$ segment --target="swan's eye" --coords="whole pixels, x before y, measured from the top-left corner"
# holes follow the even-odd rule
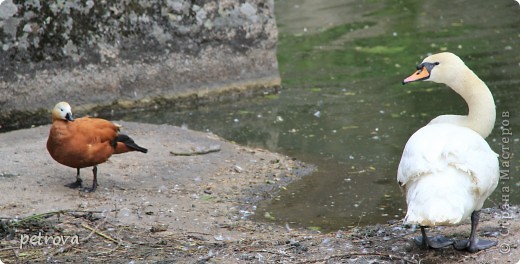
[[[441,64],[438,62],[433,63],[436,65],[437,65]]]

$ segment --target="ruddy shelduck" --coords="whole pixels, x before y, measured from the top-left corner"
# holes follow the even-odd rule
[[[74,119],[72,115],[71,106],[65,102],[61,102],[56,105],[52,111],[52,124],[47,143],[47,149],[53,159],[62,164],[77,169],[76,182],[64,186],[72,188],[77,188],[82,187],[82,181],[80,177],[80,169],[93,166],[93,183],[91,188],[85,188],[84,191],[91,192],[95,191],[98,185],[97,180],[97,165],[102,163],[108,160],[112,154],[118,154],[133,151],[139,151],[147,154],[147,149],[138,146],[129,136],[119,133],[119,126],[109,121],[99,118],[85,117]]]

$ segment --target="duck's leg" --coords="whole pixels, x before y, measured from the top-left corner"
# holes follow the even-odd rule
[[[91,188],[84,188],[83,191],[88,192],[94,192],[97,188],[98,185],[97,180],[97,166],[94,166],[93,169],[93,183]]]
[[[455,243],[454,246],[457,250],[466,250],[473,253],[481,250],[487,249],[496,245],[497,245],[497,241],[485,240],[481,240],[477,238],[477,231],[478,224],[480,217],[480,210],[478,211],[474,211],[471,215],[471,233],[469,239],[460,240]]]
[[[416,237],[414,238],[414,242],[419,246],[424,249],[432,248],[436,249],[445,247],[454,244],[454,241],[445,237],[439,236],[433,237],[435,238],[430,238],[426,235],[426,231],[424,226],[421,226],[421,231],[422,237]]]
[[[77,188],[82,187],[82,181],[80,177],[80,168],[77,168],[77,172],[76,181],[72,183],[64,185],[67,187],[72,188]]]

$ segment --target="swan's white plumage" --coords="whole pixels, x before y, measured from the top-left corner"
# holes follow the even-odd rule
[[[490,134],[494,126],[496,112],[493,97],[487,86],[464,63],[459,57],[451,53],[445,52],[428,56],[418,67],[418,71],[403,81],[405,83],[419,80],[423,80],[446,84],[457,93],[462,96],[468,105],[468,115],[442,115],[435,118],[427,125],[414,133],[406,144],[398,170],[397,180],[405,192],[408,206],[405,222],[427,226],[457,224],[469,217],[472,213],[480,210],[484,202],[494,190],[498,184],[499,176],[499,168],[497,155],[491,149],[484,139]]]
[[[433,123],[422,128],[412,135],[405,147],[398,171],[397,180],[406,193],[408,208],[405,222],[425,226],[457,224],[468,217],[474,211],[481,209],[485,200],[497,186],[499,175],[497,155],[480,135],[471,129],[464,127],[446,123]]]

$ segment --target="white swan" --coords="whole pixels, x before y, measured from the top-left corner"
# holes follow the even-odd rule
[[[444,115],[434,118],[430,123],[413,134],[406,144],[398,169],[397,181],[405,193],[408,207],[405,222],[421,226],[422,237],[416,238],[416,242],[425,247],[439,248],[453,244],[459,250],[465,249],[474,252],[494,246],[498,242],[477,239],[476,231],[482,206],[484,202],[497,186],[499,178],[499,168],[497,156],[484,139],[492,132],[496,116],[494,100],[488,88],[464,63],[457,55],[445,52],[430,56],[417,66],[417,71],[403,81],[403,85],[414,81],[425,80],[446,84],[465,99],[470,112],[467,116],[453,115]],[[471,216],[471,233],[469,239],[457,242],[444,238],[427,238],[424,227],[442,225],[455,225]]]

